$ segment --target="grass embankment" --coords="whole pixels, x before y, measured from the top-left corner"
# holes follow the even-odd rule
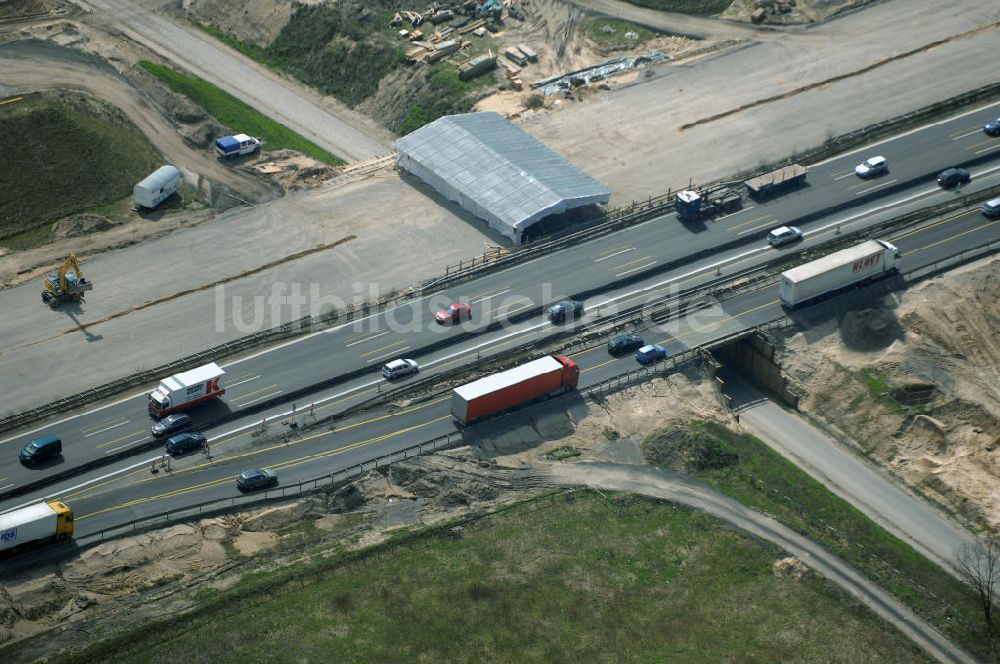
[[[344,164],[343,160],[317,146],[283,125],[270,119],[216,86],[200,78],[184,74],[165,66],[146,61],[140,61],[139,65],[166,83],[173,91],[186,96],[223,124],[240,132],[263,138],[265,149],[274,150],[287,148],[296,150],[332,166]]]
[[[776,577],[772,567],[780,552],[722,526],[702,513],[624,496],[609,499],[579,492],[525,503],[464,525],[459,539],[447,527],[407,536],[348,560],[329,560],[246,577],[233,590],[199,594],[203,607],[195,614],[144,627],[113,641],[94,644],[83,655],[65,660],[85,662],[266,661],[406,662],[526,662],[801,661],[928,661],[912,644],[820,577]]]
[[[87,104],[69,106],[57,101],[37,96],[29,96],[0,105],[0,136],[4,136],[3,157],[0,164],[0,245],[17,251],[46,243],[51,239],[51,223],[70,214],[90,211],[98,212],[132,193],[133,186],[162,164],[154,149],[123,115],[110,107],[101,109],[96,116],[88,113]]]
[[[622,20],[597,17],[589,20],[587,31],[590,38],[598,44],[609,49],[625,49],[637,47],[654,36],[652,30]],[[636,34],[636,39],[629,39],[624,36],[631,32]],[[605,26],[612,28],[613,32],[606,31]]]
[[[771,515],[797,532],[822,544],[948,635],[957,643],[985,659],[991,658],[976,599],[969,588],[874,522],[753,436],[735,433],[716,423],[692,422],[687,426],[661,430],[650,435],[643,441],[644,454],[652,463],[697,477],[744,504]]]
[[[732,4],[732,0],[625,0],[631,4],[659,10],[686,14],[707,16],[719,14],[724,11]]]
[[[374,7],[358,16],[357,8],[336,3],[299,4],[288,22],[271,44],[265,47],[240,41],[212,26],[197,24],[200,28],[249,57],[272,68],[286,71],[305,83],[353,107],[376,95],[381,80],[392,73],[411,66],[406,63],[403,44],[389,23],[396,10],[384,11]],[[482,89],[496,82],[492,73],[469,81],[460,81],[456,67],[442,61],[433,66],[420,65],[424,81],[412,81],[398,93],[409,100],[405,112],[387,123],[390,129],[403,135],[445,115],[468,112],[480,97]]]

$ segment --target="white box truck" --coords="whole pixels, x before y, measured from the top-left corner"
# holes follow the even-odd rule
[[[779,293],[782,303],[790,308],[802,303],[864,281],[875,279],[898,270],[901,260],[900,250],[888,241],[872,240],[834,253],[781,273]]]
[[[148,396],[148,410],[156,417],[163,417],[223,395],[225,391],[222,380],[225,373],[215,362],[188,371],[176,374],[162,380],[157,388]]]
[[[62,540],[72,537],[74,529],[72,510],[63,501],[51,501],[29,506],[0,515],[0,555],[10,555],[34,546],[54,541]]]

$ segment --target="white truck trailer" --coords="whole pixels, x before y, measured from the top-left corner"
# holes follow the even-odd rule
[[[134,186],[133,196],[135,209],[142,208],[153,209],[176,192],[182,183],[183,179],[180,169],[168,164],[161,167]]]
[[[29,506],[0,515],[0,555],[9,555],[37,545],[70,538],[74,530],[72,510],[62,501],[51,501]]]
[[[855,246],[839,251],[781,273],[779,292],[782,303],[790,308],[802,303],[856,284],[878,278],[898,270],[901,260],[901,254],[898,248],[887,241],[871,240]]]
[[[225,391],[222,380],[225,372],[214,362],[191,370],[173,375],[162,380],[157,388],[148,396],[148,410],[156,417],[163,417],[223,395]]]

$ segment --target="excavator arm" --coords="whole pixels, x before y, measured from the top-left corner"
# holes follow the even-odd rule
[[[44,284],[46,289],[42,294],[42,300],[55,308],[63,301],[67,299],[82,300],[84,292],[92,289],[93,285],[84,278],[75,254],[71,253],[64,262],[58,272],[52,273],[46,277]]]

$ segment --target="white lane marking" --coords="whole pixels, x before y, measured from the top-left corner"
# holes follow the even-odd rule
[[[370,364],[376,362],[380,362],[390,357],[393,357],[407,350],[409,350],[410,346],[406,346],[395,350],[390,353],[377,357],[366,360],[366,364]]]
[[[657,264],[656,260],[652,262],[615,274],[616,277],[621,277],[631,273],[651,267]]]
[[[488,300],[492,298],[511,292],[512,289],[508,288],[508,289],[495,293],[485,296],[476,300],[474,300],[469,304],[477,304]]]
[[[974,154],[979,154],[990,151],[1000,148],[1000,142],[997,143],[997,144],[975,151]]]
[[[275,392],[273,392],[243,403],[238,406],[238,409],[244,408],[252,404],[267,398],[281,394],[284,390],[278,390]]]
[[[632,247],[620,250],[611,254],[595,260],[592,262],[597,263],[619,255],[635,250],[635,247]]]
[[[261,378],[260,374],[241,380],[235,382],[229,383],[225,386],[228,390],[235,387],[252,381]]]
[[[719,216],[715,218],[716,222],[727,218],[750,210],[755,209],[755,206],[749,206],[728,214]]]
[[[893,179],[878,184],[868,188],[857,191],[855,195],[860,195],[871,192],[894,183],[898,181],[898,179]]]
[[[108,454],[124,449],[145,441],[143,440],[138,440],[130,443],[126,443],[114,448],[105,451],[105,454]]]
[[[849,177],[856,174],[853,172],[849,172],[849,173],[839,176],[833,177],[832,179],[836,181],[836,180],[840,180]]]
[[[976,129],[959,135],[952,138],[952,140],[959,140],[966,137],[983,132],[982,131],[981,127]]]
[[[0,491],[2,491],[15,486],[15,484],[10,484],[2,487],[0,487]]]
[[[816,163],[811,166],[813,167],[824,164],[857,153],[873,151],[877,154],[874,150],[877,146],[926,130],[929,127],[933,127],[943,125],[965,117],[971,115],[976,114],[989,109],[998,107],[997,102],[991,102],[957,115],[948,117],[933,123],[916,126],[910,130],[902,133],[889,136],[880,141],[868,144],[850,152],[838,154]]]
[[[131,420],[125,420],[125,421],[86,434],[82,437],[88,437],[102,433],[129,423]]]
[[[345,344],[345,347],[351,347],[358,344],[365,343],[371,340],[382,336],[390,333],[392,330],[387,330],[363,339],[351,343]]]

